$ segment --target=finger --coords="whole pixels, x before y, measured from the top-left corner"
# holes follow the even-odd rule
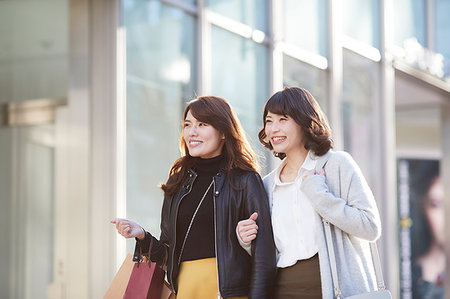
[[[257,234],[257,230],[256,229],[252,229],[248,231],[247,232],[247,236],[249,236],[255,234],[256,235]]]
[[[321,169],[319,174],[325,176],[325,172],[323,168]]]
[[[253,221],[255,220],[247,219],[246,220],[242,220],[241,223],[242,226],[246,226],[251,225],[256,222]]]
[[[245,228],[246,231],[250,231],[254,230],[257,231],[258,229],[258,225],[254,224],[253,225],[247,226]]]
[[[245,243],[249,243],[256,238],[256,235],[250,235],[252,236],[245,237],[243,240]]]
[[[248,219],[244,220],[243,220],[238,223],[238,230],[244,229],[249,226],[255,224],[255,221]]]
[[[258,229],[258,226],[255,224],[251,224],[253,225],[250,225],[238,227],[238,232],[241,234],[243,234],[253,229],[256,230]]]
[[[255,212],[250,216],[249,220],[250,219],[254,221],[256,221],[257,217],[258,217],[258,213],[256,212]]]

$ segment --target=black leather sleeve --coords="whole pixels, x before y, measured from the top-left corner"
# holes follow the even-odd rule
[[[170,207],[170,203],[171,197],[165,196],[163,206],[161,214],[161,226],[160,224],[161,232],[160,239],[158,240],[148,232],[146,232],[144,240],[136,240],[135,249],[133,259],[135,262],[139,261],[141,256],[150,256],[150,260],[157,263],[161,267],[165,266],[167,261],[168,251],[168,243],[169,245],[168,236]]]
[[[276,273],[276,248],[274,242],[269,205],[267,195],[261,177],[255,173],[251,173],[247,178],[245,189],[247,200],[248,215],[250,215],[254,212],[258,212],[258,217],[256,221],[258,228],[258,233],[256,239],[252,241],[252,274],[250,292],[249,298],[271,298],[272,290]]]

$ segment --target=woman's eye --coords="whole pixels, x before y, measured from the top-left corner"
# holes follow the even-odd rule
[[[200,123],[199,126],[203,126],[203,127],[208,125],[205,123]]]
[[[267,124],[273,122],[270,120],[265,120],[266,125]]]
[[[184,123],[184,126],[185,128],[189,126],[191,124],[187,123]]]

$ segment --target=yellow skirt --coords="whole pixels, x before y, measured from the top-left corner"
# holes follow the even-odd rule
[[[178,291],[176,299],[215,299],[219,298],[218,283],[216,262],[216,258],[207,258],[203,259],[181,262],[180,271],[178,278]],[[242,297],[233,297],[233,299],[247,299],[248,297],[244,296]]]

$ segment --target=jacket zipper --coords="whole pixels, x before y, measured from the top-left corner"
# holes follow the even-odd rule
[[[177,204],[176,210],[175,213],[175,224],[174,228],[175,242],[174,244],[176,244],[176,224],[179,206],[181,203],[181,202],[185,196],[190,193],[191,189],[189,189],[180,199]],[[175,247],[172,252],[172,263],[171,268],[169,281],[172,287],[173,292],[176,293],[175,290],[173,282],[173,273],[174,261]],[[192,188],[192,186],[196,177],[194,177],[194,178],[190,185],[190,188]]]
[[[215,239],[214,237],[215,242],[215,246],[216,262],[216,268],[218,284],[218,299],[221,299],[220,288],[220,282],[219,275],[218,264],[219,260],[217,252],[217,236],[216,213],[216,197],[215,180],[213,178],[213,195],[214,213],[214,229],[215,235],[214,233]]]

